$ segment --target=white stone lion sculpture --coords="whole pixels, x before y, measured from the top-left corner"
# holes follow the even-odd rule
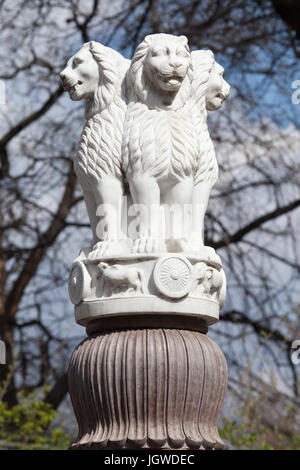
[[[121,199],[124,192],[121,164],[121,150],[126,104],[124,98],[124,92],[123,81],[130,62],[117,52],[96,42],[92,41],[83,45],[79,51],[69,59],[66,67],[60,75],[64,87],[73,101],[86,99],[86,122],[80,140],[77,153],[74,159],[74,169],[82,187],[93,234],[93,247],[89,255],[90,258],[98,258],[115,250],[120,233],[121,205]],[[101,222],[98,217],[102,216]]]
[[[165,238],[168,251],[182,251],[199,252],[203,243],[203,222],[210,190],[218,177],[218,168],[213,146],[207,129],[206,118],[206,109],[217,109],[229,93],[229,86],[223,79],[211,51],[202,51],[190,52],[186,37],[163,34],[153,34],[145,37],[144,41],[136,49],[126,76],[126,82],[128,90],[128,103],[124,128],[122,159],[134,204],[145,209],[139,213],[139,235],[135,241],[132,251],[139,252],[161,251],[161,207],[175,207],[172,221],[166,229]],[[185,207],[191,208],[189,214],[185,212]]]
[[[148,35],[137,48],[131,62],[113,50],[93,41],[85,44],[69,61],[61,76],[63,84],[72,100],[86,99],[86,123],[82,133],[77,154],[74,161],[74,167],[82,187],[93,233],[94,244],[89,254],[90,260],[121,251],[119,241],[121,230],[121,200],[124,193],[124,182],[128,183],[138,222],[138,234],[135,238],[132,250],[137,253],[167,251],[201,252],[203,248],[203,222],[210,191],[218,176],[218,167],[213,144],[207,128],[207,110],[217,110],[229,93],[230,88],[223,78],[223,68],[216,63],[212,51],[189,51],[187,37],[164,34]]]

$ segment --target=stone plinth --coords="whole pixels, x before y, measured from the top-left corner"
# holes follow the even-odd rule
[[[180,254],[176,253],[126,256],[99,260],[89,260],[84,251],[74,262],[69,281],[69,290],[71,298],[75,304],[75,316],[78,323],[86,327],[89,337],[80,344],[73,353],[69,369],[69,389],[79,428],[78,436],[71,448],[122,449],[130,448],[193,449],[222,449],[226,447],[219,436],[217,427],[226,389],[227,377],[226,361],[221,350],[206,334],[209,326],[218,321],[219,309],[225,298],[226,283],[220,260],[213,250],[203,250],[202,256]]]

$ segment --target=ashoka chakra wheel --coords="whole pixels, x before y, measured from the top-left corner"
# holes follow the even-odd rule
[[[161,293],[172,298],[179,298],[188,294],[191,286],[191,278],[192,268],[190,262],[185,257],[173,255],[159,259],[155,267],[153,275],[156,286]]]
[[[71,300],[74,305],[78,305],[82,301],[84,297],[88,295],[90,288],[90,276],[85,266],[82,262],[78,261],[73,264],[69,277],[68,285],[69,295]]]

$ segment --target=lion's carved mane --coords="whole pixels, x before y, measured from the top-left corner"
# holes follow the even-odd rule
[[[192,112],[195,126],[197,133],[199,142],[196,169],[194,176],[194,186],[205,181],[212,187],[218,178],[218,166],[215,154],[214,146],[208,130],[207,121],[207,114],[205,98],[209,76],[213,68],[215,61],[213,52],[209,50],[198,50],[191,53],[192,57],[194,73],[192,85],[191,96],[192,103],[193,108]]]
[[[89,47],[91,54],[91,60],[95,60],[99,67],[99,73],[100,77],[98,86],[94,93],[93,99],[86,101],[86,115],[87,121],[83,129],[74,163],[75,171],[80,178],[81,184],[83,184],[89,189],[91,175],[97,179],[101,179],[103,174],[116,176],[121,179],[121,151],[123,131],[123,126],[126,109],[126,105],[123,95],[123,86],[122,79],[125,75],[128,67],[129,61],[124,58],[119,53],[93,41],[85,44],[83,47]]]

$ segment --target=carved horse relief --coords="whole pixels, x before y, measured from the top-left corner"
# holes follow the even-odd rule
[[[98,278],[102,276],[106,285],[108,284],[111,290],[111,295],[121,294],[145,294],[146,292],[144,282],[143,271],[140,269],[127,267],[127,266],[118,264],[110,265],[104,262],[100,262],[98,265],[100,272]]]

